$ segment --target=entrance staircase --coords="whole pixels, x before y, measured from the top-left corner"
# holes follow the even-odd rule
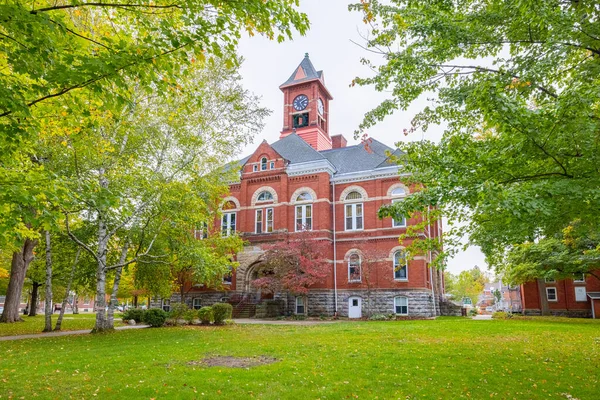
[[[232,313],[232,318],[251,318],[255,316],[256,312],[256,301],[252,297],[248,296],[244,296],[237,298],[233,298],[229,301],[233,308]]]

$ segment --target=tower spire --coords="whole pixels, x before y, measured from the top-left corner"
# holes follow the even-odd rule
[[[310,60],[308,51],[304,57],[291,75],[280,87],[284,94],[284,122],[280,137],[280,139],[290,134],[295,133],[318,151],[332,149],[332,142],[328,132],[329,101],[333,99],[324,83],[322,71],[317,71]]]

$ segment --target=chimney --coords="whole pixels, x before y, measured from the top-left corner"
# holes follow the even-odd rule
[[[347,141],[343,135],[339,134],[340,135],[334,135],[331,137],[332,143],[332,148],[341,148],[346,147],[347,143]]]

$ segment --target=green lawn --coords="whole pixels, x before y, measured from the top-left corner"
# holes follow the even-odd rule
[[[0,324],[0,336],[8,336],[41,333],[44,327],[44,315],[38,315],[34,317],[22,316],[23,322],[8,324]],[[88,313],[90,314],[65,314],[63,318],[61,329],[63,331],[67,331],[89,329],[91,330],[94,326],[95,322],[95,314]],[[120,314],[115,315],[115,326],[119,326],[123,325]],[[58,312],[52,316],[52,326],[55,327],[58,316]]]
[[[37,398],[164,399],[248,399],[343,399],[347,398],[380,399],[489,399],[536,399],[559,398],[600,399],[600,322],[556,319],[475,321],[461,318],[442,318],[434,321],[350,322],[313,326],[288,326],[242,325],[217,328],[184,327],[120,331],[109,334],[37,339],[0,343],[0,398]],[[279,359],[277,363],[244,369],[188,365],[208,355],[268,356]]]

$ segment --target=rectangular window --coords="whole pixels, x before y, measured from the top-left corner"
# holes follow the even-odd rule
[[[171,308],[171,300],[169,299],[164,299],[162,302],[162,308],[165,312],[169,312]]]
[[[404,217],[400,220],[398,220],[392,219],[392,226],[395,227],[406,227],[406,218]],[[393,200],[392,203],[393,203],[397,202],[402,200]]]
[[[267,208],[266,211],[266,217],[267,215],[266,222],[266,232],[270,233],[273,232],[273,216],[274,212],[273,208]]]
[[[90,305],[90,300],[91,302],[90,298],[84,297],[83,301],[83,305]]]
[[[346,222],[345,226],[345,230],[363,230],[363,203],[357,204],[346,204],[345,209],[345,218]]]
[[[229,236],[234,234],[236,230],[236,214],[235,212],[231,212],[229,213],[224,213],[222,217],[221,227],[222,229],[222,236]]]
[[[229,271],[223,278],[223,284],[227,285],[231,285],[232,284],[233,272],[233,267],[229,266]]]
[[[199,240],[205,239],[208,238],[208,226],[206,222],[204,222],[198,228],[194,230],[194,237]]]
[[[256,214],[255,233],[269,233],[273,232],[273,221],[274,213],[273,208],[268,208],[266,209],[257,209]]]
[[[273,169],[275,169],[275,163],[276,162],[272,161],[270,163],[270,167],[271,171]]]
[[[258,170],[258,165],[255,164],[253,167],[253,172],[257,172]]]
[[[305,314],[305,304],[304,300],[306,300],[302,297],[296,297],[296,314]]]
[[[349,282],[361,282],[361,260],[359,254],[353,254],[349,256],[348,265],[348,278]]]
[[[263,211],[262,209],[258,209],[257,211],[256,209],[255,226],[255,233],[262,233],[263,229]]]
[[[575,300],[578,302],[585,302],[587,301],[586,290],[585,286],[579,286],[575,287]]]
[[[557,289],[553,287],[547,287],[546,290],[547,296],[547,300],[550,301],[554,302],[558,301],[557,294]]]
[[[296,207],[296,231],[308,231],[312,230],[312,205],[301,205]]]
[[[395,313],[398,315],[408,315],[408,298],[406,297],[397,297],[394,299],[395,307]]]
[[[576,283],[586,283],[585,276],[582,272],[582,274],[574,274],[573,282],[574,281]]]
[[[201,308],[201,298],[194,298],[193,301],[193,309],[195,309],[197,310]]]
[[[393,258],[394,280],[408,281],[408,260],[405,252],[400,250],[394,253]]]

